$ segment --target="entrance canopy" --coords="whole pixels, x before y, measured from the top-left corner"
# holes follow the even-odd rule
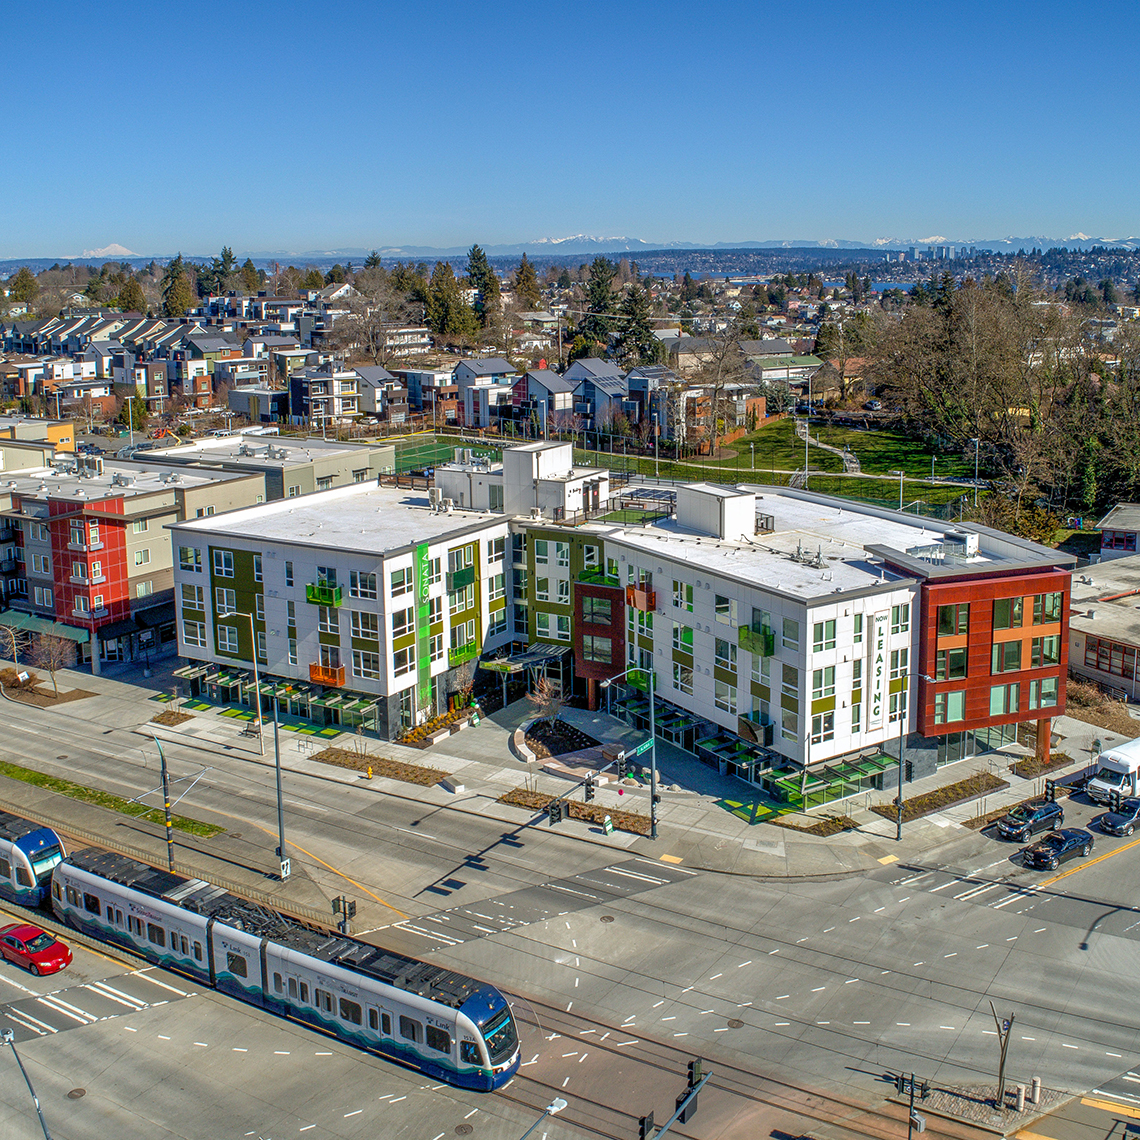
[[[33,634],[43,634],[56,636],[70,640],[78,644],[86,644],[90,639],[90,631],[51,620],[37,615],[28,614],[18,611],[10,610],[0,614],[0,625]]]
[[[511,656],[484,660],[479,663],[480,668],[504,674],[514,675],[528,668],[539,668],[559,661],[572,651],[569,646],[559,646],[543,643],[532,643],[523,651]]]

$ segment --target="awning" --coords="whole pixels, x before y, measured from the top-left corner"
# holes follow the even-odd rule
[[[528,668],[540,667],[562,658],[572,650],[569,646],[559,646],[543,643],[533,643],[522,652],[512,656],[481,661],[478,667],[501,673],[514,674]]]
[[[0,613],[0,624],[12,628],[34,634],[44,634],[56,636],[70,640],[79,644],[86,644],[90,639],[90,631],[85,629],[68,625],[35,615],[27,614],[20,611],[11,610]]]
[[[97,632],[101,641],[111,640],[119,637],[132,635],[138,631],[138,627],[133,619],[124,619],[98,628]]]
[[[134,615],[134,619],[142,628],[156,628],[161,625],[170,623],[175,620],[175,607],[173,601],[138,612]]]

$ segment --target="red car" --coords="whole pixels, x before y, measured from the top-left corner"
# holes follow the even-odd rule
[[[43,975],[55,973],[65,968],[72,962],[73,956],[69,947],[49,933],[29,924],[17,923],[0,928],[0,953],[6,959],[26,968],[34,975]]]

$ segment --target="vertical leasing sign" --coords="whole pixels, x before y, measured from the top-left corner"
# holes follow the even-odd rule
[[[431,697],[429,608],[428,603],[430,584],[430,561],[428,556],[429,548],[427,542],[416,546],[414,567],[415,575],[415,613],[417,676],[417,711],[428,710],[428,717],[435,711],[429,709]]]
[[[871,730],[883,727],[888,688],[887,645],[889,625],[889,610],[883,610],[872,615],[869,659],[868,666],[870,685],[867,719],[867,729]]]

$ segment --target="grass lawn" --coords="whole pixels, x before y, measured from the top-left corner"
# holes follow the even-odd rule
[[[812,425],[812,432],[820,441],[841,448],[848,446],[859,459],[862,470],[870,474],[884,474],[902,469],[908,477],[921,478],[930,476],[933,457],[935,477],[972,477],[974,473],[973,455],[966,456],[959,453],[932,449],[925,443],[897,432],[884,430],[868,431],[824,425]]]
[[[753,452],[750,444],[755,444],[755,465],[757,470],[785,469],[792,470],[802,469],[804,461],[804,443],[795,433],[794,419],[789,418],[765,424],[724,449],[736,451],[741,466],[746,469],[750,466]],[[837,455],[812,446],[809,453],[812,468],[832,472],[843,472],[843,460]],[[736,465],[736,460],[721,460],[720,462]],[[832,443],[830,439],[818,436],[823,442]],[[812,424],[812,434],[817,436],[816,427]]]

